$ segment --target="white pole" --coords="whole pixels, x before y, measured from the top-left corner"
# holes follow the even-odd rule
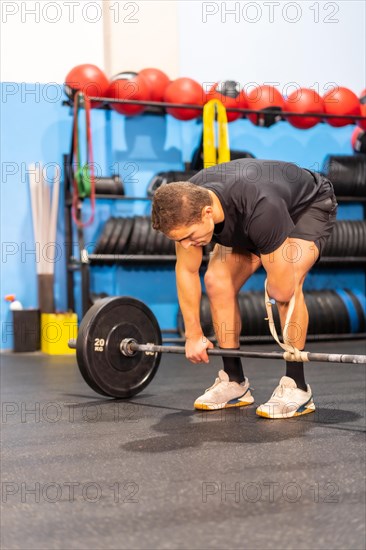
[[[38,199],[37,178],[37,172],[36,165],[33,163],[29,165],[29,176],[30,190],[31,202],[32,216],[34,237],[36,249],[40,242],[39,227]],[[36,256],[36,266],[37,274],[40,273],[40,262],[37,261],[37,253]]]
[[[61,175],[60,168],[57,164],[55,171],[54,181],[53,188],[51,209],[50,218],[50,243],[54,246],[53,251],[54,249],[52,260],[50,267],[50,272],[54,274],[54,262],[56,250],[56,239],[57,223],[58,209],[59,197],[60,179]]]

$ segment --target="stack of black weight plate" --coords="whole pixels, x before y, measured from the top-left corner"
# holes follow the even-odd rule
[[[366,221],[357,221],[344,220],[336,222],[331,235],[326,243],[323,251],[323,255],[329,257],[357,257],[366,256]]]
[[[151,223],[151,218],[146,216],[136,216],[130,218],[112,217],[106,221],[93,252],[92,259],[100,264],[104,261],[111,261],[118,255],[126,256],[127,254],[130,258],[133,256],[160,256],[170,257],[175,256],[175,243],[169,239],[162,233],[153,229]],[[204,256],[208,254],[212,248],[211,244],[203,249]]]
[[[365,296],[357,292],[343,290],[326,290],[305,292],[305,299],[309,314],[309,320],[308,335],[330,335],[363,333],[366,327]],[[238,298],[242,322],[241,336],[270,336],[269,326],[268,324],[263,292],[254,291],[239,293]],[[201,324],[206,337],[214,337],[214,332],[209,303],[207,295],[203,293],[200,307]],[[277,331],[280,335],[280,322],[277,307],[273,306],[272,310]],[[184,324],[182,314],[178,311],[178,333],[184,337]]]
[[[99,237],[93,253],[101,262],[104,256],[126,255],[133,256],[175,256],[175,243],[169,239],[163,233],[153,230],[150,217],[144,216],[131,217],[112,217],[107,220]],[[366,221],[341,220],[336,222],[331,235],[324,247],[323,256],[343,258],[352,257],[366,257]],[[203,250],[205,256],[209,254],[213,247],[212,243]]]
[[[364,197],[366,193],[366,155],[328,155],[325,159],[322,172],[332,182],[336,196],[347,196]]]
[[[100,256],[101,261],[103,256],[108,255],[114,255],[125,254],[125,249],[130,240],[134,224],[134,218],[111,217],[106,221],[98,240],[95,248],[92,254]]]

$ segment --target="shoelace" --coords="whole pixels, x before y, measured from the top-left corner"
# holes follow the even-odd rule
[[[205,393],[211,390],[212,390],[221,383],[230,383],[226,381],[218,378],[217,377],[213,385],[205,390]],[[247,388],[252,391],[253,391],[253,388],[251,387]]]
[[[279,385],[274,391],[272,395],[272,397],[283,397],[287,394],[288,394],[295,388],[289,388],[282,385]]]
[[[216,378],[214,384],[210,387],[205,390],[205,393],[215,388],[218,384],[222,382],[219,378]]]

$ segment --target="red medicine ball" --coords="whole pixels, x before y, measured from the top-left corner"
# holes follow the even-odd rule
[[[164,94],[166,89],[170,82],[169,77],[162,71],[158,69],[152,68],[145,68],[139,72],[139,75],[143,77],[147,82],[150,88],[151,94],[151,101],[161,102],[164,98]]]
[[[84,95],[91,97],[106,97],[109,84],[108,78],[101,69],[92,64],[83,64],[75,67],[68,73],[65,79],[64,88],[66,94],[72,101],[77,91],[81,91]],[[92,106],[96,107],[102,103],[100,102],[92,102]]]
[[[226,81],[221,81],[214,84],[207,95],[207,101],[213,99],[217,99],[221,101],[226,109],[233,108],[240,108],[244,109],[247,108],[247,98],[243,91],[240,90],[240,83],[235,81],[228,80]],[[234,112],[227,112],[227,119],[229,123],[242,117],[242,113]]]
[[[364,89],[361,93],[359,100],[360,101],[360,105],[361,115],[365,117],[366,117],[366,89]],[[366,130],[366,120],[359,120],[357,123],[359,127],[360,127],[365,130]]]
[[[197,82],[190,78],[186,78],[182,77],[177,79],[170,83],[166,89],[164,96],[164,101],[168,103],[174,103],[192,105],[202,105],[205,103],[206,97],[201,85]],[[202,115],[202,111],[196,109],[178,108],[167,108],[167,112],[179,120],[190,120],[198,117]]]
[[[151,98],[150,88],[147,82],[143,77],[132,72],[126,72],[115,75],[112,79],[108,91],[108,96],[112,99],[126,100],[149,101]],[[137,115],[143,112],[146,106],[136,104],[110,103],[112,108],[119,113],[130,116]]]
[[[323,96],[325,113],[333,115],[353,115],[355,116],[360,115],[360,102],[356,95],[350,89],[343,87],[335,87],[328,92]],[[355,120],[344,118],[326,118],[325,121],[330,125],[336,127],[345,126],[349,124],[354,124]]]
[[[300,88],[291,93],[285,101],[285,110],[287,111],[299,113],[324,113],[324,108],[323,99],[313,90],[305,88]],[[290,124],[295,127],[301,129],[308,129],[313,127],[321,121],[321,119],[317,117],[304,117],[288,116],[287,119]]]
[[[254,110],[262,111],[265,113],[266,110],[277,111],[279,114],[248,114],[248,118],[253,124],[265,127],[269,127],[276,123],[281,117],[280,113],[284,108],[284,101],[280,92],[272,86],[264,85],[255,88],[247,94],[248,108]]]

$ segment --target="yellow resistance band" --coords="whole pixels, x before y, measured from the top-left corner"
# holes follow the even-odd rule
[[[204,169],[214,165],[230,161],[230,151],[227,119],[226,110],[223,104],[218,99],[212,99],[203,107],[203,155]],[[215,131],[215,123],[216,119],[218,123],[217,147],[216,148]]]

